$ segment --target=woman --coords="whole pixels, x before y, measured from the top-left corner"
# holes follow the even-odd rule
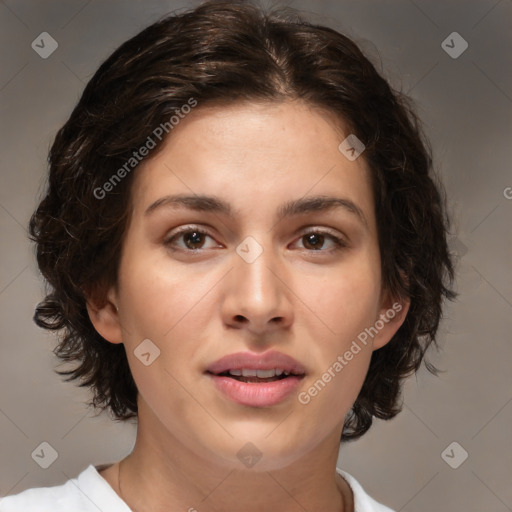
[[[244,2],[207,2],[189,12],[164,18],[122,45],[99,68],[51,148],[48,191],[30,221],[31,236],[37,244],[38,264],[52,291],[35,311],[38,326],[64,332],[55,353],[64,361],[79,363],[65,374],[93,390],[93,406],[110,412],[117,421],[138,420],[134,451],[121,461],[89,467],[76,478],[56,487],[30,489],[0,501],[0,511],[129,511],[198,510],[383,512],[391,510],[370,497],[355,478],[336,467],[339,443],[360,437],[370,428],[373,416],[386,420],[398,415],[402,380],[418,369],[428,346],[435,340],[444,298],[455,297],[450,288],[453,270],[446,242],[447,224],[440,187],[433,174],[429,147],[406,97],[392,89],[351,40],[337,32],[279,12],[267,14]]]

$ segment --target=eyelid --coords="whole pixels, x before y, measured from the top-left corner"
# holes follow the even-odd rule
[[[349,244],[348,240],[346,236],[342,234],[336,234],[327,228],[324,228],[311,226],[301,229],[299,232],[297,241],[308,234],[318,234],[323,236],[331,240],[335,244],[334,248],[322,250],[309,250],[305,249],[308,254],[326,254],[332,253],[340,249],[349,248]]]
[[[318,251],[304,249],[309,253],[329,253],[337,250],[338,249],[350,247],[346,236],[342,234],[336,234],[328,228],[315,226],[307,226],[300,229],[295,235],[296,239],[294,243],[307,234],[319,234],[328,237],[337,247],[325,250],[318,250]],[[179,227],[170,235],[165,237],[163,244],[171,247],[171,242],[182,234],[194,231],[210,237],[215,240],[215,237],[205,228],[193,224],[191,225],[184,225]],[[207,249],[196,249],[198,250],[180,248],[176,250],[181,250],[185,252],[199,252]]]
[[[329,228],[325,227],[318,227],[313,225],[311,226],[307,226],[299,230],[298,235],[303,236],[310,233],[316,233],[324,235],[328,235],[339,240],[345,242],[343,243],[348,243],[348,238],[342,233],[338,231],[335,231]]]
[[[215,238],[208,230],[204,228],[197,225],[184,225],[177,228],[171,234],[166,236],[163,241],[164,245],[170,245],[172,241],[180,235],[184,233],[195,231],[204,235],[206,235],[213,239]],[[200,251],[202,249],[198,249],[196,252]],[[192,252],[192,250],[188,250],[188,251]],[[182,250],[187,251],[187,249]]]

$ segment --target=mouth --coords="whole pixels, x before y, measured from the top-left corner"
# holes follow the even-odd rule
[[[213,375],[230,378],[241,382],[252,383],[262,383],[273,382],[291,377],[289,376],[304,378],[305,373],[289,371],[279,368],[264,370],[244,368],[242,369],[231,369],[220,373],[206,372]]]
[[[306,374],[305,368],[297,361],[291,357],[275,351],[271,351],[263,354],[245,353],[231,354],[220,359],[208,367],[205,372],[212,380],[217,390],[221,392],[222,396],[239,404],[254,407],[266,407],[278,404],[288,398],[299,385]]]

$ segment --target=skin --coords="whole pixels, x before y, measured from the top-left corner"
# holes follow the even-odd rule
[[[400,302],[402,309],[307,405],[300,404],[296,393],[274,407],[252,407],[235,404],[218,391],[204,372],[208,365],[228,354],[241,351],[262,352],[271,348],[292,356],[304,365],[307,374],[297,392],[307,390],[351,345],[352,341],[398,301],[382,291],[376,220],[368,169],[362,156],[351,162],[337,148],[349,133],[333,116],[298,101],[279,103],[236,103],[230,106],[198,106],[177,125],[161,150],[137,169],[132,191],[133,212],[124,243],[117,285],[108,290],[106,303],[88,302],[89,315],[97,331],[110,343],[124,343],[130,367],[138,389],[139,418],[135,448],[121,463],[122,497],[135,512],[177,510],[258,512],[271,509],[288,512],[332,510],[353,511],[353,496],[347,484],[335,471],[344,417],[357,397],[367,372],[372,351],[383,347],[400,327],[408,310],[408,302]],[[360,208],[366,221],[346,209],[309,213],[275,222],[276,211],[284,202],[316,195],[348,198]],[[223,214],[162,207],[145,216],[146,207],[167,194],[213,195],[229,203],[236,213],[232,219]],[[256,239],[264,251],[253,263],[247,263],[235,250],[248,235]],[[161,350],[160,356],[145,367],[133,353],[143,339],[149,339]],[[243,466],[236,453],[249,441],[264,455],[251,469]],[[180,226],[189,225],[209,232],[194,239],[193,232],[176,237],[172,246],[164,244]],[[101,473],[119,495],[119,461]],[[313,227],[329,232],[313,246],[308,235]],[[337,250],[328,233],[344,239],[346,246]]]

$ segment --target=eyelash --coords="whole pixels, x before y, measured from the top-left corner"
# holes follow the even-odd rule
[[[174,241],[185,234],[193,232],[208,236],[213,239],[214,237],[209,233],[203,229],[193,226],[184,226],[170,237],[164,240],[164,245],[174,251],[180,251],[192,253],[198,253],[204,249],[173,248]],[[308,252],[313,253],[332,253],[348,247],[348,244],[343,239],[323,230],[313,228],[303,233],[299,238],[300,239],[310,234],[315,234],[322,235],[332,240],[336,247],[326,250],[304,249]]]

